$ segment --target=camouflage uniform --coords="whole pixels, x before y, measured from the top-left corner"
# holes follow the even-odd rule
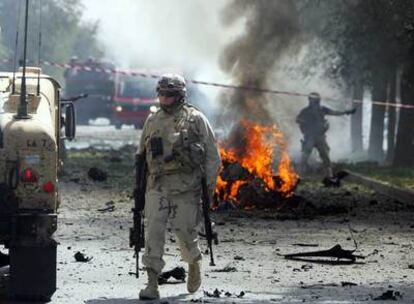
[[[309,100],[310,104],[300,112],[295,121],[299,124],[300,129],[304,136],[302,143],[302,157],[301,161],[302,165],[302,171],[307,172],[308,160],[314,148],[316,148],[321,158],[328,177],[333,175],[331,163],[329,156],[329,147],[326,140],[326,133],[329,128],[329,124],[325,117],[327,115],[339,116],[356,113],[354,109],[346,111],[336,111],[324,106],[320,106],[320,97],[318,93],[311,93],[309,96]]]
[[[218,169],[220,165],[220,159],[213,132],[205,116],[195,108],[187,104],[182,104],[172,113],[159,110],[148,118],[145,124],[141,138],[139,152],[141,154],[145,148],[149,174],[148,172],[145,212],[146,218],[146,249],[143,259],[143,264],[148,268],[153,269],[156,273],[160,273],[165,264],[162,258],[164,250],[166,225],[168,218],[171,222],[172,227],[178,238],[183,260],[189,263],[202,257],[198,245],[198,238],[197,227],[201,219],[200,201],[201,197],[201,179],[202,173],[201,168],[205,168],[207,182],[212,194],[215,187]],[[157,141],[163,144],[161,150],[154,147]]]
[[[160,109],[148,117],[142,132],[138,154],[144,153],[148,168],[147,185],[145,198],[146,234],[145,252],[142,259],[148,273],[148,283],[146,288],[140,291],[140,299],[158,299],[159,295],[157,277],[165,265],[163,258],[166,226],[169,219],[173,230],[177,236],[183,260],[189,264],[187,286],[188,291],[192,293],[199,289],[201,282],[201,253],[198,244],[198,228],[201,218],[201,180],[204,173],[212,197],[214,191],[219,167],[221,162],[213,132],[205,116],[194,107],[185,102],[186,91],[185,80],[179,75],[167,74],[162,76],[158,83],[157,90],[160,100]],[[170,104],[166,99],[175,101]]]

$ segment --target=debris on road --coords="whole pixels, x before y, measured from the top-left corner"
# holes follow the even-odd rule
[[[315,244],[299,243],[296,243],[292,244],[292,246],[305,247],[319,247],[319,244]]]
[[[94,257],[90,257],[84,256],[86,255],[82,253],[78,251],[78,252],[75,253],[74,257],[77,263],[78,262],[88,262],[92,260],[93,258]]]
[[[392,290],[388,290],[385,292],[380,296],[373,298],[374,301],[391,300],[397,301],[397,300],[402,298],[401,292]]]
[[[312,268],[313,270],[313,266],[309,264],[305,264],[301,266],[301,269],[306,272],[307,271],[311,270]]]
[[[358,284],[352,282],[342,281],[341,284],[342,287],[353,286],[358,286]]]
[[[204,295],[208,297],[220,298],[221,294],[221,292],[216,288],[212,293],[207,291],[204,291]]]
[[[88,174],[89,178],[90,178],[94,181],[106,181],[107,179],[107,173],[99,168],[93,167],[88,170]]]
[[[237,272],[237,269],[235,267],[227,266],[226,267],[219,269],[215,269],[211,271],[213,272]]]
[[[115,209],[115,205],[114,201],[110,200],[112,201],[109,201],[105,203],[106,207],[98,209],[96,210],[103,213],[106,212],[113,212]]]
[[[163,272],[158,276],[158,284],[160,285],[169,283],[168,281],[171,277],[178,281],[183,282],[185,282],[186,276],[185,269],[182,267],[176,267],[169,271]]]
[[[75,178],[71,178],[68,180],[75,183],[79,183],[80,182],[80,178],[78,177],[73,177]]]
[[[215,298],[220,298],[222,294],[223,295],[227,297],[229,297],[233,296],[233,294],[228,291],[221,290],[220,292],[217,288],[212,292],[204,291],[204,295],[208,297]],[[243,291],[242,291],[237,295],[235,295],[237,298],[241,298],[245,296],[245,292]]]
[[[340,245],[336,245],[330,249],[326,250],[289,254],[282,255],[287,259],[298,260],[313,262],[325,262],[335,264],[344,263],[344,261],[339,260],[347,260],[346,262],[350,263],[354,263],[357,258],[364,259],[365,257],[358,255],[353,254],[355,250],[344,250]],[[319,260],[307,259],[312,257],[331,258],[336,258],[336,261]]]
[[[325,177],[322,181],[323,185],[326,187],[332,187],[337,188],[341,186],[341,181],[344,177],[348,176],[348,173],[345,171],[339,171],[332,177]]]

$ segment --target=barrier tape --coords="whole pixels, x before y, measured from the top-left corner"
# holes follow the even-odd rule
[[[112,74],[120,74],[126,76],[140,77],[157,79],[162,76],[155,74],[115,69],[108,68],[92,67],[85,65],[74,65],[66,63],[59,63],[47,61],[40,61],[41,65],[50,66],[65,69],[76,68],[87,71],[92,72],[92,71],[101,73]],[[264,88],[245,86],[227,84],[187,79],[187,81],[198,85],[210,86],[230,89],[252,91],[271,94],[301,97],[307,97],[308,94]],[[391,103],[380,101],[368,101],[372,104],[381,106],[408,109],[414,109],[414,105],[397,103]],[[337,101],[343,101],[343,99],[327,98],[323,98],[324,100]],[[363,100],[354,100],[354,99],[349,102],[360,104],[364,103]],[[2,59],[2,63],[10,63],[13,61],[9,59]]]

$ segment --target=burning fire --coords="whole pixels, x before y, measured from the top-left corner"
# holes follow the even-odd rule
[[[227,149],[223,147],[219,148],[223,164],[233,164],[237,163],[251,174],[250,175],[260,179],[264,184],[265,191],[275,191],[279,193],[284,197],[291,196],[298,181],[298,176],[295,172],[292,167],[290,158],[286,150],[286,143],[283,134],[274,126],[263,126],[243,119],[240,126],[244,129],[242,133],[244,138],[242,151],[239,151],[234,148]],[[240,179],[233,181],[226,181],[219,175],[216,189],[216,193],[220,199],[237,201],[237,197],[240,187],[250,181],[247,179]],[[274,154],[276,148],[280,153],[279,162],[277,166],[276,174],[272,168],[274,166]]]

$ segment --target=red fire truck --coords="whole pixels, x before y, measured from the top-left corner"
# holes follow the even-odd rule
[[[126,72],[118,71],[115,78],[115,93],[113,99],[113,112],[112,121],[116,128],[120,129],[123,124],[130,125],[134,125],[135,128],[142,128],[147,117],[150,113],[150,111],[155,111],[158,101],[155,90],[157,80],[152,78],[147,78],[128,75]]]

